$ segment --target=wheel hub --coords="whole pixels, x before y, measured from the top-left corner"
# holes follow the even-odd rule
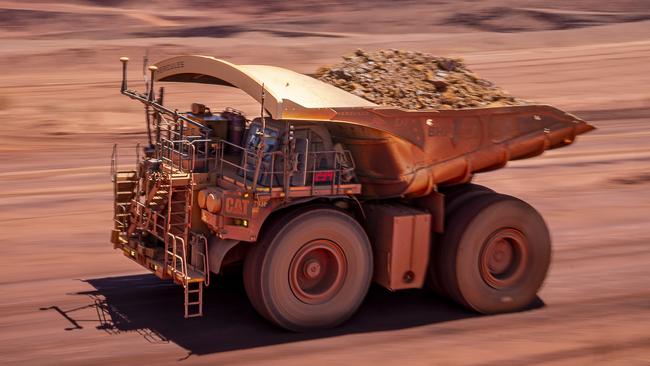
[[[491,253],[488,253],[488,266],[491,272],[497,274],[501,274],[505,272],[509,267],[512,263],[513,259],[513,249],[511,245],[504,239],[503,239],[488,248]]]
[[[487,239],[482,248],[479,266],[481,276],[487,284],[497,289],[505,289],[511,287],[517,283],[525,271],[528,260],[528,245],[526,237],[518,230],[510,228],[504,228],[498,230]]]
[[[321,272],[321,264],[316,260],[311,260],[307,261],[304,267],[304,274],[306,278],[313,279],[317,278]]]
[[[319,304],[330,300],[342,287],[347,269],[347,263],[345,255],[339,246],[335,242],[327,240],[315,240],[304,245],[293,257],[289,270],[289,283],[292,291],[297,298],[301,301],[310,304]]]

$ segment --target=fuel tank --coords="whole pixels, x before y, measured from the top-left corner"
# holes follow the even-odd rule
[[[357,177],[363,185],[362,195],[368,198],[417,197],[428,195],[439,186],[450,185],[471,181],[473,174],[503,168],[508,161],[533,157],[547,150],[561,147],[573,143],[577,135],[593,130],[593,126],[573,115],[547,105],[524,105],[520,106],[497,107],[455,110],[436,110],[414,111],[392,108],[333,108],[336,115],[330,116],[328,127],[334,140],[343,144],[352,154],[355,160]]]

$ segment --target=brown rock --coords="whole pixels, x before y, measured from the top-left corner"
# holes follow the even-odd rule
[[[509,95],[490,82],[479,77],[465,66],[463,59],[439,57],[423,53],[398,50],[383,50],[372,52],[357,50],[353,55],[345,56],[340,64],[321,67],[316,72],[317,78],[375,103],[383,105],[390,105],[409,109],[434,108],[443,109],[476,107],[494,104],[507,105],[523,104],[525,102]]]

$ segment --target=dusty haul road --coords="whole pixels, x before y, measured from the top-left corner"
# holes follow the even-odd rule
[[[97,34],[52,36],[44,25],[36,26],[30,36],[22,27],[0,34],[2,77],[0,96],[0,230],[2,234],[0,272],[0,365],[125,365],[130,364],[281,365],[330,364],[371,365],[576,365],[650,365],[650,92],[650,22],[641,20],[566,30],[528,29],[524,32],[492,33],[471,28],[449,34],[389,32],[352,32],[346,18],[336,14],[341,24],[330,29],[315,21],[315,27],[329,36],[248,33],[212,38],[121,38],[101,39]],[[128,151],[144,138],[141,106],[118,95],[120,55],[140,59],[143,48],[154,44],[160,47],[150,52],[153,59],[184,53],[207,53],[241,62],[274,64],[310,73],[322,62],[335,62],[337,55],[362,47],[369,49],[395,47],[465,57],[471,68],[521,98],[554,104],[595,124],[599,129],[579,138],[577,144],[476,177],[476,182],[524,199],[540,210],[550,227],[554,245],[552,268],[536,303],[526,312],[494,316],[477,316],[422,290],[392,293],[375,286],[352,321],[335,330],[296,335],[272,327],[254,312],[237,277],[216,279],[208,290],[204,318],[182,319],[182,288],[160,281],[112,249],[109,240],[112,194],[109,173],[110,149],[115,140]],[[223,106],[239,104],[241,95],[225,89],[200,86],[184,89],[177,86],[169,94],[169,102],[185,109],[192,100]],[[130,21],[143,20],[158,28],[178,21],[131,9],[125,11]],[[75,3],[56,7],[57,14],[86,14],[85,22],[103,9]],[[0,16],[44,10],[45,5],[4,2]],[[254,114],[257,107],[245,98],[242,104]],[[132,156],[121,155],[120,164],[132,164]]]

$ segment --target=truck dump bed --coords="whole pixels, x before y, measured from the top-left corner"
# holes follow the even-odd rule
[[[330,127],[334,138],[343,143],[352,153],[355,160],[357,176],[363,184],[363,195],[367,197],[416,197],[429,194],[437,186],[455,184],[470,181],[473,174],[497,169],[505,166],[508,161],[533,157],[547,150],[565,146],[572,143],[578,135],[589,131],[595,128],[572,115],[550,106],[542,105],[526,105],[475,109],[428,111],[410,111],[392,108],[335,109],[336,115],[331,120],[349,122],[345,124],[336,123]]]
[[[550,106],[542,105],[530,105],[453,110],[406,110],[398,108],[379,106],[341,89],[304,75],[282,68],[260,65],[237,65],[211,57],[201,56],[180,56],[158,62],[156,80],[163,81],[208,83],[239,88],[261,103],[263,93],[266,97],[264,108],[275,120],[289,120],[293,122],[323,123],[329,130],[334,140],[350,150],[355,160],[357,176],[363,187],[362,195],[369,198],[412,197],[427,195],[437,187],[469,181],[473,174],[503,167],[508,161],[536,156],[547,150],[567,145],[573,142],[577,135],[590,131],[594,128],[577,117]]]

